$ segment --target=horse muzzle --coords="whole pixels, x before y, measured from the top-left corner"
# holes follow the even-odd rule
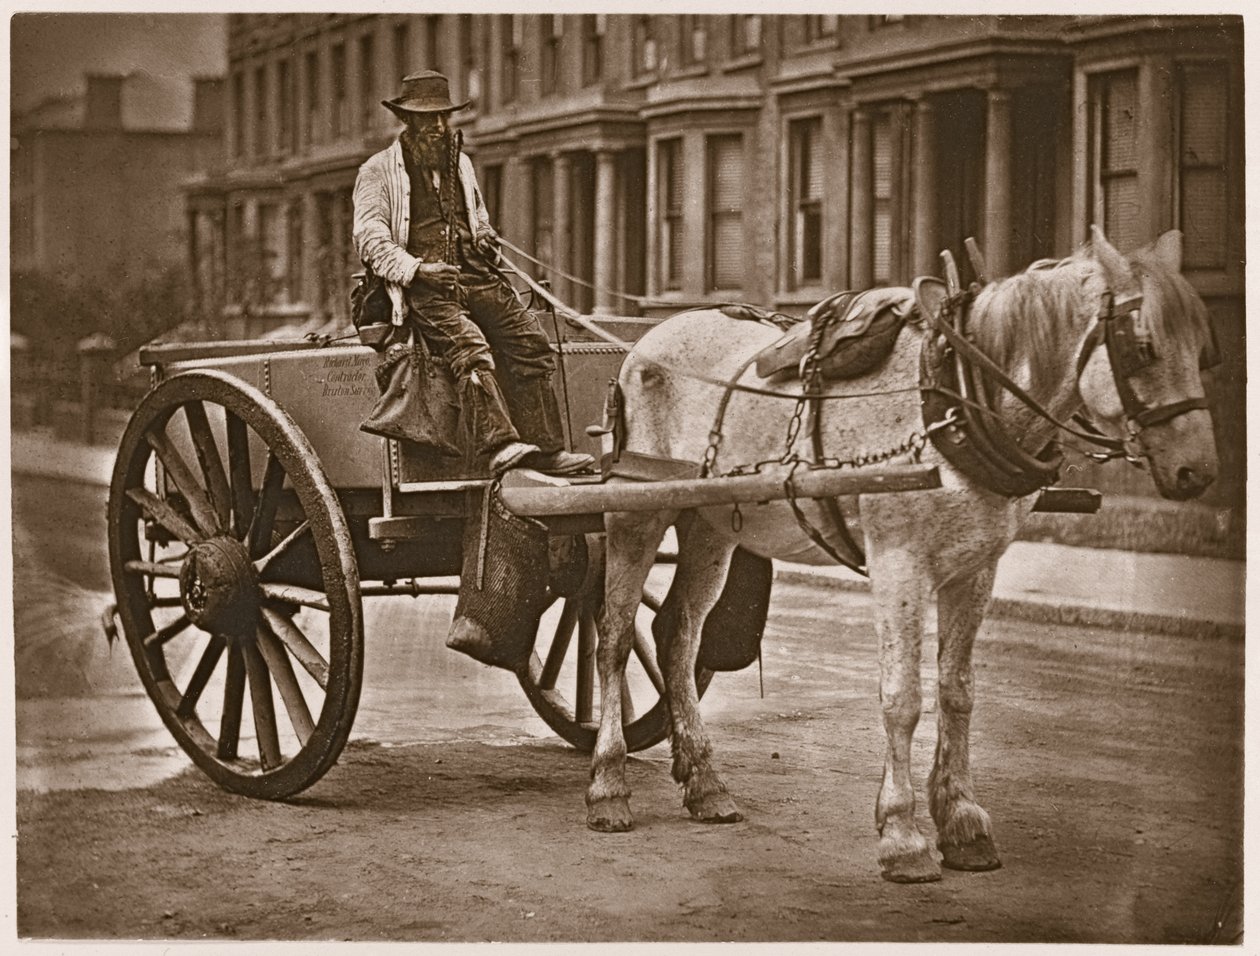
[[[1200,496],[1216,479],[1218,472],[1218,461],[1211,419],[1206,410],[1197,410],[1164,423],[1144,429],[1140,436],[1140,442],[1149,461],[1152,477],[1160,494],[1171,500],[1189,500]]]

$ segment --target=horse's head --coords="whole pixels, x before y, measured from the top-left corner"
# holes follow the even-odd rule
[[[1125,258],[1095,226],[1090,250],[1105,277],[1107,290],[1099,319],[1100,332],[1087,340],[1092,351],[1079,376],[1080,396],[1091,412],[1100,418],[1123,421],[1149,465],[1156,485],[1162,496],[1180,501],[1198,496],[1215,480],[1218,464],[1211,419],[1200,374],[1213,347],[1206,307],[1181,272],[1181,233],[1173,231]]]

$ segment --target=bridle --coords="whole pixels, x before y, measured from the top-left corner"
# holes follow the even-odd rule
[[[1167,422],[1191,411],[1209,408],[1206,396],[1191,397],[1153,407],[1146,405],[1135,395],[1130,379],[1159,358],[1149,323],[1141,316],[1142,294],[1136,293],[1119,300],[1109,289],[1104,293],[1103,306],[1096,323],[1083,341],[1076,365],[1077,382],[1094,351],[1103,343],[1106,347],[1114,381],[1132,441],[1142,429]],[[1219,350],[1209,323],[1209,337],[1200,356],[1200,370],[1211,368],[1220,363]]]
[[[960,356],[1002,387],[1039,416],[1067,433],[1107,450],[1088,455],[1099,462],[1121,457],[1138,466],[1142,457],[1135,444],[1143,428],[1168,422],[1191,411],[1209,408],[1206,396],[1191,397],[1153,407],[1146,405],[1135,395],[1130,378],[1156,361],[1158,354],[1150,327],[1141,316],[1143,297],[1139,291],[1119,298],[1109,289],[1104,293],[1101,308],[1093,326],[1082,343],[1076,362],[1077,385],[1090,358],[1100,344],[1107,348],[1113,379],[1125,414],[1127,435],[1123,438],[1106,435],[1081,414],[1073,417],[1078,429],[1058,419],[1020,386],[988,356],[969,341],[950,318],[953,314],[964,318],[981,287],[974,283],[969,287],[944,297],[936,314],[930,317],[933,329],[944,337]],[[1209,325],[1209,339],[1200,357],[1200,369],[1206,369],[1219,364],[1219,353]]]

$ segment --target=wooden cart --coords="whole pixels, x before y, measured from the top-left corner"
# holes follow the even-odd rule
[[[153,370],[154,386],[137,408],[121,440],[108,503],[109,546],[118,620],[146,690],[175,739],[197,765],[227,790],[263,798],[285,798],[313,784],[334,764],[350,734],[361,690],[364,652],[363,597],[445,594],[457,591],[464,517],[488,480],[358,429],[376,401],[375,352],[356,344],[248,342],[149,346],[140,357]],[[620,490],[593,477],[565,483],[504,482],[503,499],[510,508],[544,521],[557,545],[581,534],[586,558],[576,575],[571,563],[553,584],[553,600],[529,663],[517,675],[528,701],[555,732],[579,749],[593,749],[597,716],[595,671],[596,621],[602,597],[602,512],[650,507],[668,494],[672,503],[764,500],[775,495],[755,485],[757,478],[660,483]],[[554,344],[560,361],[556,383],[570,449],[601,451],[584,429],[602,420],[604,397],[626,351],[604,341]],[[663,741],[668,729],[650,621],[660,602],[646,593],[632,660],[632,699],[624,732],[631,751]],[[929,487],[937,480],[934,469],[904,469],[894,487]],[[851,475],[830,475],[813,495],[853,491]],[[702,694],[713,675],[700,669],[696,684]]]

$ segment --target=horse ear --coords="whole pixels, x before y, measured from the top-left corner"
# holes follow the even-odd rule
[[[1181,231],[1173,229],[1166,232],[1151,246],[1154,256],[1162,262],[1174,273],[1180,273],[1182,264],[1183,246],[1183,235]]]
[[[1115,294],[1120,295],[1139,285],[1125,257],[1114,248],[1097,225],[1091,225],[1091,241],[1093,257],[1099,262],[1103,269],[1110,287]]]

